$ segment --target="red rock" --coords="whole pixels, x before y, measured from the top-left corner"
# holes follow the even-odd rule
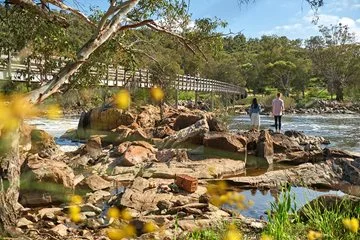
[[[176,177],[175,184],[186,191],[192,193],[196,191],[197,189],[198,184],[198,180],[195,178],[188,175],[180,174],[182,175],[176,175]]]

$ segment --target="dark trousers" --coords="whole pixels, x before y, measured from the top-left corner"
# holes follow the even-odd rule
[[[281,130],[281,117],[283,116],[279,115],[281,116],[274,116],[275,120],[275,128],[277,131],[277,129]]]

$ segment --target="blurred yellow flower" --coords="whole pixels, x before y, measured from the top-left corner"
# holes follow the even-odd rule
[[[11,110],[13,117],[17,118],[18,119],[24,119],[26,118],[35,116],[37,112],[35,106],[29,102],[30,101],[23,96],[19,95],[14,95],[10,97],[10,102],[9,107]]]
[[[307,235],[308,240],[315,240],[320,239],[322,238],[322,234],[319,232],[314,231],[310,230]]]
[[[132,218],[131,212],[129,210],[125,209],[121,212],[121,217],[123,220],[130,221]]]
[[[70,214],[70,220],[75,223],[77,223],[81,221],[81,217],[80,213],[74,213]]]
[[[111,228],[107,229],[107,233],[108,237],[112,240],[120,240],[124,238],[128,238],[135,237],[136,235],[136,230],[134,226],[129,224],[128,224],[118,228]]]
[[[121,240],[126,237],[126,236],[125,232],[121,229],[120,229],[111,228],[107,230],[107,234],[109,238],[109,239],[114,240]]]
[[[59,119],[63,114],[62,110],[58,104],[54,104],[49,106],[48,105],[47,112],[47,117],[50,119]]]
[[[126,237],[132,237],[136,236],[136,229],[133,225],[129,224],[128,224],[123,227],[124,234],[125,232]]]
[[[162,101],[164,97],[164,93],[162,89],[156,86],[155,86],[151,88],[150,91],[151,96],[154,101],[158,102]]]
[[[131,100],[130,94],[126,89],[122,89],[116,94],[115,99],[116,104],[118,108],[126,110],[124,109],[126,109],[130,106]]]
[[[144,226],[143,231],[147,233],[155,232],[158,228],[158,226],[152,222],[147,222]]]
[[[70,198],[70,202],[73,204],[78,205],[82,204],[83,201],[81,196],[79,195],[72,195]]]
[[[71,214],[77,214],[81,212],[81,208],[79,206],[75,205],[71,205],[69,208],[70,215]]]
[[[223,240],[240,240],[242,239],[242,235],[240,231],[238,230],[234,224],[230,224],[227,232],[226,232]]]
[[[20,95],[14,95],[7,97],[0,95],[0,129],[4,129],[6,131],[12,131],[16,129],[20,126],[21,121],[27,118],[36,116],[37,112],[35,106],[28,101],[24,96]]]
[[[117,219],[119,218],[121,214],[118,208],[114,207],[112,207],[108,210],[107,214],[108,218],[112,218]]]
[[[359,229],[359,220],[355,218],[350,218],[352,219],[347,218],[342,220],[344,227],[348,229],[350,231],[354,233],[357,233]]]
[[[265,234],[263,234],[260,239],[261,240],[272,240],[274,239],[270,236]]]

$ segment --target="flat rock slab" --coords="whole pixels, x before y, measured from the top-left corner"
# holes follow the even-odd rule
[[[244,172],[245,166],[245,162],[236,160],[228,159],[205,159],[205,160],[182,162],[158,163],[154,163],[148,168],[144,169],[141,177],[148,178],[169,178],[174,179],[176,175],[181,174],[186,174],[199,179],[212,179],[216,178],[233,176]]]
[[[333,170],[332,164],[328,162],[318,164],[314,164],[308,163],[284,170],[271,171],[259,176],[249,177],[238,177],[225,180],[235,185],[240,185],[244,187],[258,187],[271,188],[283,186],[283,185],[288,183],[293,185],[318,186],[326,187],[331,188],[341,180],[341,175],[337,173]]]
[[[193,203],[198,202],[199,196],[206,192],[206,188],[202,186],[199,186],[196,192],[191,194],[186,192],[182,191],[176,194],[172,192],[166,193],[162,193],[157,190],[160,185],[168,185],[174,182],[172,179],[147,179],[139,177],[134,180],[132,185],[124,191],[126,192],[121,196],[120,204],[123,206],[134,209],[141,212],[158,210],[157,203],[162,200],[173,202],[177,202],[178,201],[186,203]]]

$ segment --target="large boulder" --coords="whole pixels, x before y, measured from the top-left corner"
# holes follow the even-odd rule
[[[272,137],[273,141],[274,153],[286,153],[291,152],[302,151],[303,149],[304,148],[299,145],[299,142],[283,134],[273,134]]]
[[[319,197],[309,202],[302,207],[298,210],[298,214],[303,221],[309,220],[308,219],[312,216],[308,214],[312,212],[311,210],[313,209],[317,209],[317,213],[321,214],[322,213],[332,211],[339,211],[356,212],[356,210],[360,204],[360,198],[346,195],[342,196],[337,195],[333,194],[328,194]]]
[[[142,111],[138,116],[136,121],[139,125],[140,127],[144,128],[155,127],[155,123],[161,119],[160,114],[160,109],[151,105],[147,105],[147,106],[142,107]]]
[[[96,130],[104,130],[106,131],[114,129],[121,125],[127,126],[132,124],[135,120],[135,116],[129,112],[123,112],[123,110],[118,109],[114,107],[104,108],[106,107],[100,107],[91,110],[88,112],[82,114],[79,121],[78,128],[81,131],[89,129]]]
[[[342,179],[349,183],[353,185],[360,186],[360,158],[357,158],[353,160],[344,158],[346,159],[339,158],[341,159],[337,159],[333,160],[335,164],[334,164],[336,167],[336,171],[342,175]]]
[[[33,129],[31,132],[31,148],[30,152],[33,153],[38,153],[39,156],[45,158],[52,157],[60,153],[61,152],[57,145],[56,144],[54,138],[49,134],[43,130]]]
[[[49,159],[40,159],[34,155],[28,159],[22,173],[22,183],[20,195],[20,203],[24,206],[32,207],[43,206],[47,206],[51,204],[59,204],[67,201],[65,196],[73,190],[74,186],[74,180],[75,176],[73,170],[63,162]]]
[[[273,145],[273,141],[269,131],[266,131],[262,130],[257,145],[256,153],[257,157],[264,158],[267,164],[272,164],[273,162],[274,152]]]
[[[119,145],[115,150],[113,154],[118,156],[122,156],[120,158],[116,159],[112,165],[114,166],[118,165],[127,166],[133,166],[141,164],[145,162],[155,160],[156,149],[150,144],[144,141],[137,141],[133,142],[125,142]]]
[[[209,125],[209,129],[210,131],[221,132],[225,132],[227,128],[226,129],[226,125],[225,125],[219,121],[213,113],[206,113],[204,116],[206,117],[208,125]]]
[[[186,128],[182,129],[178,131],[173,135],[166,137],[163,142],[162,147],[163,148],[172,148],[188,143],[197,144],[201,145],[202,144],[204,135],[208,132],[209,132],[209,127],[206,120],[205,119],[201,119],[194,124]]]
[[[245,141],[241,141],[236,135],[229,133],[224,133],[226,132],[220,133],[214,132],[210,132],[205,135],[203,141],[204,146],[208,148],[212,148],[230,152],[234,152],[238,153],[245,152],[246,150],[246,145]]]
[[[140,146],[136,146],[132,145],[127,149],[123,156],[122,164],[125,166],[134,166],[142,163],[148,161],[154,160],[155,158],[153,153],[148,149],[144,147]]]
[[[186,128],[194,124],[202,118],[203,117],[194,114],[188,113],[181,113],[176,119],[173,128],[176,131]]]

